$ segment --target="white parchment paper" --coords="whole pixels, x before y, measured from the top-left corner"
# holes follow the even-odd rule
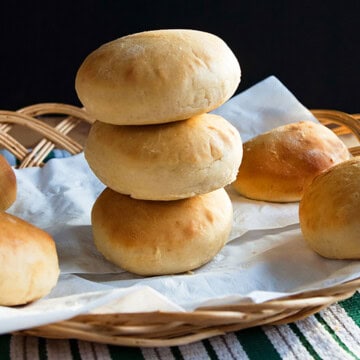
[[[48,296],[27,306],[14,308],[0,307],[0,334],[62,320],[87,312],[135,312],[160,310],[167,311],[188,311],[203,305],[229,304],[240,301],[260,302],[303,291],[325,287],[355,278],[360,276],[360,262],[326,260],[313,253],[304,243],[298,224],[298,204],[275,204],[245,199],[227,187],[234,206],[234,221],[232,233],[226,246],[211,262],[190,274],[184,274],[143,278],[126,272],[105,260],[93,244],[90,221],[91,208],[96,198],[105,187],[93,174],[84,159],[83,153],[69,158],[50,160],[45,167],[16,170],[18,185],[18,198],[8,211],[48,231],[55,238],[61,269],[61,274],[57,285]],[[223,116],[237,127],[244,142],[257,134],[283,124],[303,120],[317,121],[308,110],[274,77],[270,77],[233,98],[214,112]]]

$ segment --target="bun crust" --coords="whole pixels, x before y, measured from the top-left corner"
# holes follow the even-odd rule
[[[237,59],[223,40],[213,34],[192,30],[156,30],[129,35],[103,45],[89,55],[81,65],[76,76],[75,87],[80,100],[90,114],[100,121],[117,125],[152,124],[170,122],[185,119],[217,108],[233,95],[240,81],[240,68]]]
[[[314,180],[306,190],[303,197],[300,202],[299,215],[301,228],[304,238],[312,250],[325,257],[335,259],[360,259],[360,156],[339,164],[331,168],[314,179]]]
[[[174,123],[142,126],[119,126],[107,124],[97,121],[93,124],[88,137],[85,149],[85,157],[94,173],[105,185],[122,194],[128,194],[134,198],[148,200],[172,200],[184,198],[212,191],[225,186],[235,180],[242,156],[242,145],[239,133],[229,122],[217,115],[205,114]]]
[[[141,275],[153,275],[172,274],[184,272],[197,268],[208,262],[221,250],[228,238],[232,224],[232,204],[225,190],[220,189],[210,193],[186,199],[166,202],[136,200],[106,188],[96,201],[92,210],[92,226],[95,244],[98,249],[109,261],[126,270]]]
[[[59,274],[58,259],[54,241],[46,232],[16,217],[0,211],[0,228],[1,232],[0,241],[0,305],[7,306],[22,305],[38,299],[48,294],[56,284]]]
[[[252,199],[276,202],[291,202],[300,200],[304,190],[316,175],[336,164],[350,158],[350,153],[345,145],[331,130],[320,124],[306,121],[281,126],[258,136],[245,143],[243,147],[244,151],[243,158],[236,181],[232,185],[240,194]]]
[[[17,188],[16,177],[14,172],[12,168],[4,157],[0,154],[0,211],[5,211],[15,202],[17,194]]]

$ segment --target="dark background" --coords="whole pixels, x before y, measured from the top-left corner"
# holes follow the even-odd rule
[[[14,1],[2,2],[0,8],[0,109],[14,109],[40,102],[62,102],[79,105],[74,88],[74,82],[76,71],[86,56],[101,44],[131,33],[147,30],[165,28],[190,28],[212,32],[225,40],[238,58],[242,68],[242,80],[237,92],[241,91],[270,75],[275,75],[291,90],[304,105],[310,108],[329,108],[352,112],[360,112],[360,95],[359,91],[360,73],[359,29],[360,23],[360,1],[315,2],[269,1],[132,1],[99,0],[75,1]]]

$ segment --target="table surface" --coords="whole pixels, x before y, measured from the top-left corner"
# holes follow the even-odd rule
[[[164,359],[222,359],[270,359],[330,359],[335,360],[360,359],[360,295],[357,291],[351,298],[332,305],[316,314],[304,319],[285,325],[256,327],[211,338],[191,344],[173,347],[134,348],[108,345],[74,340],[52,340],[28,336],[11,335],[9,334],[0,336],[0,359],[27,359],[31,360],[44,359]]]

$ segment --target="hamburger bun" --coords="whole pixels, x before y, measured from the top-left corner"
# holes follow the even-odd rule
[[[10,306],[26,304],[47,295],[56,284],[59,274],[58,258],[54,241],[46,232],[12,215],[0,211],[0,228],[1,232],[0,239],[0,306]]]
[[[5,211],[15,202],[17,194],[17,188],[16,177],[14,172],[12,168],[4,157],[0,154],[0,211]]]
[[[237,59],[223,40],[212,34],[194,30],[176,30],[172,29],[142,32],[123,37],[103,45],[87,56],[77,72],[75,86],[79,98],[90,115],[103,122],[119,125],[139,125],[164,123],[185,119],[217,108],[232,96],[240,81],[240,68]]]
[[[152,201],[136,200],[106,188],[97,199],[93,207],[91,216],[94,241],[97,248],[109,261],[130,272],[141,275],[157,275],[181,273],[197,268],[210,261],[221,249],[227,241],[232,225],[232,205],[228,195],[223,188],[210,193],[176,201]]]
[[[134,198],[148,200],[172,200],[189,197],[199,194],[206,193],[225,186],[235,180],[242,156],[242,145],[239,133],[229,122],[217,115],[203,114],[186,120],[165,124],[141,126],[117,126],[96,121],[92,126],[85,147],[85,156],[91,168],[97,177],[107,186],[120,193],[129,195]]]
[[[341,163],[329,169],[318,176],[314,180],[307,188],[300,202],[299,211],[300,224],[302,233],[305,240],[312,250],[326,258],[339,259],[360,259],[360,157],[356,157],[347,161]]]
[[[331,130],[320,124],[308,121],[304,121],[281,126],[258,136],[243,144],[243,159],[235,182],[233,186],[240,194],[251,199],[275,202],[288,202],[299,201],[302,196],[304,190],[316,175],[336,164],[350,158],[350,153],[345,145]]]

